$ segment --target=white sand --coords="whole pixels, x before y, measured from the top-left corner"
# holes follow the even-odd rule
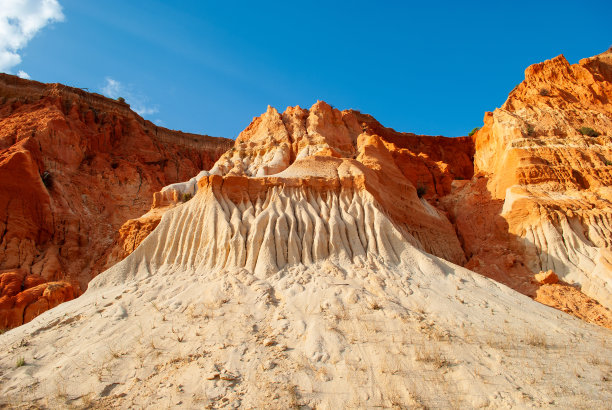
[[[0,336],[0,401],[11,406],[75,407],[192,408],[212,407],[283,408],[302,406],[319,409],[397,407],[471,408],[484,407],[609,408],[612,398],[610,332],[538,303],[502,285],[416,249],[404,233],[397,230],[367,194],[338,193],[322,200],[299,193],[276,192],[260,203],[236,205],[201,190],[194,199],[166,213],[158,227],[133,254],[94,280],[86,294]],[[22,356],[26,365],[15,366]]]

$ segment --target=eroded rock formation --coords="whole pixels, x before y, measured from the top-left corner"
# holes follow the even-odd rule
[[[58,106],[50,96],[36,107],[70,118],[82,127],[96,128],[103,139],[78,165],[99,180],[128,181],[127,173],[138,174],[141,188],[133,194],[131,211],[109,225],[115,229],[99,234],[106,247],[94,257],[85,260],[93,273],[126,257],[159,225],[164,214],[197,197],[199,219],[209,221],[222,208],[232,223],[216,227],[226,233],[204,242],[191,232],[189,255],[175,256],[194,265],[205,260],[208,268],[247,268],[261,274],[295,264],[315,263],[333,255],[354,264],[373,246],[393,260],[393,246],[386,249],[388,228],[368,238],[362,224],[374,225],[370,203],[387,216],[403,240],[424,251],[487,276],[552,306],[564,306],[562,300],[551,302],[555,296],[580,294],[574,299],[588,301],[562,309],[586,319],[601,315],[600,324],[612,323],[610,311],[600,306],[596,315],[586,312],[598,303],[609,308],[611,281],[610,225],[611,143],[611,55],[610,51],[571,66],[562,56],[527,68],[524,82],[514,89],[503,107],[485,115],[485,124],[471,139],[422,136],[386,129],[371,116],[352,110],[340,111],[321,101],[309,108],[289,107],[282,113],[270,107],[238,136],[233,147],[221,155],[226,145],[214,152],[221,157],[209,171],[195,172],[210,166],[193,148],[176,151],[188,161],[178,160],[160,147],[159,129],[135,116],[90,120],[94,108]],[[45,180],[39,158],[18,152],[5,165],[5,170],[26,169],[23,179],[36,188],[36,209],[16,217],[43,237],[52,231],[46,212],[53,197],[54,172]],[[62,257],[70,248],[75,256],[90,244],[78,227],[69,229],[68,245],[51,247],[25,264],[30,272],[52,280],[71,278],[74,287],[76,275],[50,274],[65,269]],[[127,128],[148,150],[138,150],[141,167],[114,160]],[[544,292],[533,274],[553,269],[562,281],[558,286],[573,286],[571,291]],[[41,137],[20,138],[21,144],[55,143],[39,131]],[[217,199],[213,208],[196,193],[202,188]],[[287,235],[291,240],[277,249],[261,245],[258,240],[276,243]],[[170,184],[159,190],[163,177],[170,181],[169,171],[184,182]],[[141,217],[135,209],[142,211],[154,191],[152,209]],[[83,203],[96,203],[86,187],[82,193]],[[33,253],[12,251],[10,256],[20,258]],[[104,100],[116,110],[127,109],[118,103]],[[133,155],[134,146],[127,144],[123,155]],[[14,124],[30,121],[10,114]],[[24,262],[18,258],[7,267],[20,267]],[[155,250],[149,249],[147,258],[157,258]],[[162,141],[172,141],[166,129]],[[182,232],[184,225],[166,228]],[[198,137],[181,135],[179,140],[194,139]],[[197,140],[209,149],[212,142]],[[154,173],[142,172],[153,164]],[[23,250],[32,245],[18,243]],[[60,156],[66,164],[76,164]],[[250,235],[259,231],[256,241]]]
[[[241,192],[248,187],[244,194],[252,200],[257,200],[269,187],[280,185],[314,189],[319,192],[336,191],[347,186],[356,186],[367,191],[406,233],[411,241],[426,251],[458,264],[465,263],[464,255],[453,228],[444,214],[428,203],[425,198],[450,191],[451,181],[456,178],[466,179],[472,177],[471,158],[473,154],[471,140],[421,136],[396,132],[382,126],[371,117],[352,110],[340,111],[323,102],[318,102],[308,110],[290,106],[282,115],[271,107],[260,117],[256,118],[238,137],[234,147],[223,155],[209,172],[204,172],[189,182],[165,187],[155,201],[162,204],[170,202],[167,198],[180,198],[184,193],[195,194],[197,187],[195,182],[214,175],[223,176],[223,190]],[[417,189],[423,189],[422,195],[418,195]]]
[[[0,320],[4,327],[12,327],[28,322],[45,311],[54,307],[63,302],[74,299],[77,294],[73,286],[66,282],[49,282],[40,275],[30,274],[20,268],[0,273]]]
[[[590,303],[607,305],[610,276],[607,265],[610,208],[607,196],[609,182],[608,152],[610,148],[608,121],[610,114],[607,96],[609,92],[609,52],[571,66],[561,57],[527,68],[525,81],[514,90],[503,107],[485,116],[485,124],[473,139],[420,136],[398,132],[384,127],[370,116],[351,110],[339,111],[320,101],[308,110],[290,106],[283,114],[270,107],[241,133],[232,149],[225,153],[209,172],[202,172],[187,182],[172,185],[155,194],[154,210],[132,225],[148,233],[164,212],[197,192],[199,180],[203,184],[213,175],[223,176],[222,192],[239,191],[251,202],[259,197],[253,192],[281,184],[325,191],[355,185],[355,169],[361,174],[358,185],[369,193],[416,247],[486,275],[532,297],[538,298],[540,285],[533,274],[551,269],[558,271],[565,284],[571,284]],[[603,134],[593,138],[577,131],[588,124]],[[145,238],[141,231],[125,227],[134,237]],[[604,308],[605,323],[612,323],[612,314]],[[572,223],[563,223],[565,217],[574,218]],[[577,313],[583,319],[593,315]],[[568,311],[578,313],[578,305]]]
[[[475,177],[486,180],[486,191],[493,203],[498,202],[497,220],[511,240],[505,254],[510,269],[491,269],[500,253],[490,253],[487,246],[476,246],[469,255],[471,268],[486,275],[498,278],[506,284],[517,280],[510,275],[512,270],[521,271],[523,280],[531,274],[552,269],[562,280],[580,287],[582,291],[608,308],[612,308],[612,223],[611,190],[612,172],[612,51],[571,64],[562,56],[529,67],[525,73],[525,80],[514,89],[502,107],[485,115],[484,125],[475,135]],[[488,226],[476,224],[458,225],[458,233],[465,237],[468,245],[476,243],[491,231]],[[472,182],[463,196],[473,197],[473,187],[484,182]],[[460,200],[455,207],[457,215],[470,211],[462,210]]]
[[[112,247],[119,228],[126,220],[140,216],[150,207],[152,194],[169,183],[185,180],[202,169],[208,169],[230,145],[232,141],[166,130],[142,119],[125,104],[94,94],[57,84],[43,84],[0,73],[0,272],[18,269],[47,282],[65,281],[72,291],[66,293],[66,301],[82,292],[91,278],[118,260],[108,255],[117,253]],[[0,328],[11,327],[23,323],[17,314],[7,313],[0,306]],[[35,312],[44,311],[43,306],[55,304],[56,299],[48,304],[28,296],[31,303],[40,303]],[[19,298],[19,293],[0,288],[3,297],[9,294]],[[23,280],[20,291],[33,291]]]
[[[601,91],[581,69],[606,74],[606,55],[573,68],[557,58],[527,73],[547,73],[548,91],[534,94],[529,86],[519,86],[504,108],[486,116],[487,122],[474,140],[400,134],[355,111],[339,111],[320,101],[307,110],[292,106],[282,114],[271,107],[253,122],[210,170],[155,193],[151,211],[122,225],[115,260],[129,255],[92,280],[86,293],[0,336],[0,364],[0,406],[27,401],[30,406],[92,405],[103,407],[217,406],[338,408],[411,407],[460,408],[605,407],[610,401],[609,331],[548,308],[498,282],[502,282],[549,305],[601,326],[612,327],[610,312],[605,306],[606,275],[593,257],[607,253],[607,170],[594,170],[597,155],[607,155],[609,130],[604,130],[605,118],[592,123],[605,137],[546,134],[544,125],[514,128],[547,116],[561,116],[574,104],[549,110],[527,102],[522,112],[518,100],[553,96],[563,88],[553,81],[587,81],[579,97],[592,102],[586,91]],[[13,271],[6,276],[7,289],[31,286],[38,295],[37,278]],[[577,106],[579,120],[611,114],[594,102],[592,106]],[[55,382],[71,394],[50,394],[42,379]],[[13,365],[15,358],[37,361],[26,372]],[[599,284],[603,287],[591,297],[584,294]],[[609,81],[593,75],[594,82]]]

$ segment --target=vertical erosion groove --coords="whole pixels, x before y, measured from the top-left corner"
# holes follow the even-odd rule
[[[395,264],[400,262],[401,245],[409,239],[404,232],[399,230],[377,206],[374,199],[369,193],[348,188],[321,192],[308,188],[286,187],[277,186],[269,189],[257,198],[243,198],[237,204],[221,191],[213,190],[199,193],[194,200],[167,214],[154,234],[145,240],[147,249],[154,249],[151,262],[158,266],[165,264],[176,264],[202,269],[244,268],[264,277],[285,267],[299,264],[308,265],[326,260],[331,257],[342,263],[361,263],[369,259],[383,260]]]

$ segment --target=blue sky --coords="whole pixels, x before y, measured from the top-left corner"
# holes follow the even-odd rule
[[[380,122],[399,131],[450,136],[466,135],[471,129],[482,124],[483,113],[501,106],[510,90],[523,79],[525,67],[563,53],[571,63],[605,51],[612,43],[612,2],[516,1],[498,5],[493,2],[336,2],[330,1],[282,2],[115,0],[29,0],[20,2],[33,9],[45,2],[59,2],[63,16],[44,26],[16,50],[22,61],[1,71],[26,72],[33,80],[61,83],[127,99],[146,118],[172,129],[233,138],[270,104],[282,111],[289,105],[309,107],[320,98],[341,109],[354,108],[375,116]],[[0,0],[0,5],[12,2],[16,0]]]

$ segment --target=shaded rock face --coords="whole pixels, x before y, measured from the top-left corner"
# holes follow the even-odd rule
[[[158,127],[135,114],[128,106],[102,96],[57,84],[43,84],[0,73],[0,273],[19,269],[29,277],[33,275],[46,282],[61,281],[72,290],[65,293],[66,301],[82,292],[91,278],[119,259],[113,259],[113,242],[121,225],[127,220],[143,214],[150,206],[153,192],[170,183],[185,180],[200,170],[209,168],[231,144],[230,140],[177,132]],[[0,327],[9,327],[21,324],[18,319],[0,319]],[[57,297],[53,302],[43,303],[32,311],[41,312],[55,303]],[[29,320],[36,315],[28,314],[22,317]]]
[[[75,288],[68,282],[49,282],[39,275],[29,274],[21,268],[0,273],[0,322],[3,328],[15,327],[28,322],[40,314],[66,301],[74,299],[77,294]]]

